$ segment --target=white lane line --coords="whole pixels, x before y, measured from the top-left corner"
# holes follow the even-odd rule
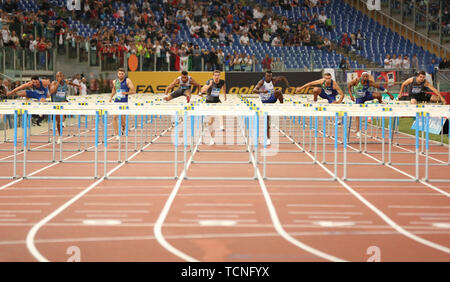
[[[230,211],[219,211],[209,210],[202,211],[204,210],[197,210],[199,211],[193,210],[195,211],[182,211],[182,213],[187,214],[254,214],[257,212],[253,211]]]
[[[426,206],[408,205],[390,205],[387,207],[391,208],[400,209],[450,209],[450,206]]]
[[[252,222],[256,222],[254,223],[258,222],[257,220],[253,219],[233,219],[234,222],[245,222],[249,223]],[[182,222],[199,222],[203,220],[198,219],[180,219],[177,221]]]
[[[140,219],[135,219],[123,218],[119,216],[115,216],[115,215],[108,218],[106,219],[115,220],[119,220],[123,222],[141,222],[144,220]],[[87,219],[85,218],[69,218],[62,220],[65,222],[82,222]],[[90,218],[90,220],[95,220],[94,218]],[[99,218],[99,220],[104,220],[103,218]]]
[[[318,222],[318,220],[316,219],[305,220],[299,219],[294,219],[293,222],[298,223],[311,223]],[[350,222],[364,224],[373,224],[373,221],[363,221],[352,220],[348,221],[332,221],[335,222]]]
[[[145,197],[151,198],[158,197],[165,197],[170,194],[140,194],[100,194],[86,195],[86,198],[111,197],[113,198],[118,197],[136,197],[140,198]],[[219,193],[203,193],[199,194],[183,194],[183,196],[196,197],[228,196],[238,197],[243,196],[260,196],[260,193],[244,193],[240,194]],[[405,196],[403,197],[412,196],[418,196],[441,197],[441,195],[436,193],[361,193],[361,195],[386,196],[385,195]],[[275,192],[271,195],[280,196],[309,196],[313,195],[318,196],[322,195],[333,196],[339,196],[352,195],[349,193],[344,194],[342,193],[294,193],[277,193]],[[67,198],[66,195],[44,195],[22,195],[0,196],[0,199],[8,199],[39,198]]]
[[[420,213],[398,213],[399,216],[450,216],[450,213],[425,213],[427,212],[422,213],[418,212]]]
[[[241,216],[237,215],[204,215],[201,214],[197,215],[197,217],[202,218],[238,218]]]
[[[111,213],[128,214],[126,213],[133,214],[138,214],[149,213],[149,211],[147,210],[75,210],[75,213]]]
[[[86,217],[92,217],[90,218],[95,217],[128,217],[128,215],[126,214],[86,214]]]
[[[116,203],[98,202],[94,202],[90,203],[84,203],[85,206],[151,206],[154,204],[150,203]]]
[[[58,208],[33,226],[28,233],[26,239],[26,244],[29,251],[38,261],[42,262],[46,262],[48,261],[38,250],[35,245],[34,239],[39,229],[63,211],[90,191],[103,181],[105,179],[104,176],[98,180],[85,189]],[[146,148],[163,135],[171,129],[171,127],[164,131],[158,136],[145,146],[142,149]],[[110,171],[111,173],[121,167],[126,163],[122,162]],[[142,151],[139,150],[132,155],[131,155],[129,159],[132,159]]]
[[[290,207],[315,207],[328,208],[326,207],[335,208],[352,208],[355,206],[353,205],[340,205],[322,204],[288,204],[285,206]]]
[[[0,217],[16,217],[16,215],[14,214],[0,214]]]
[[[199,144],[201,143],[204,132],[203,131],[200,137],[186,164],[170,194],[165,203],[156,221],[153,229],[153,233],[155,238],[160,245],[168,251],[183,260],[190,262],[198,262],[198,260],[192,257],[172,246],[166,239],[162,233],[162,227],[171,207],[180,188],[181,184],[192,161],[194,156],[198,149]]]
[[[323,259],[331,261],[339,262],[343,262],[344,260],[340,258],[331,255],[314,248],[296,239],[290,234],[286,231],[281,223],[271,197],[265,184],[256,162],[255,157],[250,153],[251,160],[254,166],[257,168],[256,172],[259,184],[263,195],[274,227],[279,234],[286,240],[301,249]],[[246,148],[250,149],[249,147]]]
[[[252,233],[223,233],[203,234],[205,233],[197,234],[175,235],[166,235],[165,238],[176,240],[196,239],[217,238],[236,238],[269,237],[277,237],[280,235],[276,232],[256,232]],[[122,241],[154,240],[155,240],[155,236],[128,236],[106,237],[84,237],[57,239],[39,239],[35,241],[36,243],[43,244],[83,242]],[[356,231],[346,230],[331,233],[328,231],[314,231],[294,232],[290,233],[294,236],[338,236],[357,235],[361,236],[368,235],[398,235],[397,231]],[[416,231],[413,233],[426,235],[441,234],[450,234],[450,231],[439,231],[435,228],[434,230],[424,231]],[[0,241],[0,245],[17,245],[26,244],[26,240],[19,240],[15,241]]]
[[[417,242],[435,249],[446,253],[450,253],[450,248],[441,245],[425,239],[414,234],[408,231],[399,225],[390,218],[380,210],[367,200],[360,194],[353,189],[346,183],[340,178],[336,176],[327,168],[320,162],[316,163],[325,170],[329,174],[336,177],[338,182],[348,191],[352,194],[365,205],[375,213],[384,221],[397,231],[407,237]],[[283,132],[280,129],[280,131],[301,150],[302,150],[313,160],[315,160],[313,156],[305,150],[297,143]]]
[[[185,206],[206,206],[210,207],[210,206],[214,207],[217,206],[234,207],[252,206],[253,206],[253,204],[247,203],[187,203],[189,204],[185,204]]]
[[[43,191],[49,190],[53,191],[54,190],[80,190],[86,188],[84,187],[14,187],[14,191],[27,191],[29,190],[34,191],[45,190]]]
[[[40,210],[0,210],[0,213],[14,213],[12,214],[19,213],[39,213],[43,212]]]
[[[315,219],[348,219],[351,217],[349,216],[308,216],[308,218]]]
[[[363,215],[363,213],[359,212],[330,212],[312,211],[290,211],[287,213],[292,214],[320,214],[341,215]]]
[[[408,223],[415,225],[428,225],[435,226],[435,224],[436,222],[427,222],[415,221],[411,221]],[[439,223],[450,224],[450,222],[438,222]]]
[[[450,217],[420,217],[421,220],[450,220]]]
[[[0,218],[0,222],[23,222],[28,220],[26,219],[6,219]]]
[[[52,204],[50,203],[22,203],[18,202],[16,203],[0,203],[0,206],[49,206]]]

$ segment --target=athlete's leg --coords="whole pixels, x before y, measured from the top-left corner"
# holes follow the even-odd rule
[[[410,102],[412,103],[410,104],[417,104],[417,100],[415,98],[411,98]]]
[[[382,94],[378,92],[373,92],[372,95],[373,99],[377,99],[379,103],[382,103]]]
[[[322,90],[323,89],[319,87],[315,87],[313,90],[314,100],[314,102],[317,102],[317,97],[321,94]]]
[[[184,95],[186,96],[187,103],[189,103],[191,98],[191,93],[190,89],[188,89],[184,91]]]
[[[282,93],[281,90],[276,90],[275,92],[274,90],[274,95],[277,99],[278,101],[279,99],[280,103],[284,103],[284,98]]]
[[[163,98],[165,102],[166,101],[169,101],[173,99],[170,93],[169,95],[168,95]]]
[[[123,116],[122,114],[121,119],[122,135],[125,134],[126,124],[126,119],[124,114]]]
[[[118,136],[118,117],[116,114],[113,119],[113,125],[114,135],[117,136]]]
[[[59,136],[61,136],[61,132],[60,128],[61,124],[61,119],[59,114],[56,114],[55,117],[56,121],[56,125]]]

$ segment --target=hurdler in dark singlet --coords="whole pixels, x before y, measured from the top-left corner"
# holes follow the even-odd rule
[[[206,103],[221,103],[219,96],[220,96],[220,91],[223,86],[224,86],[225,82],[224,80],[220,79],[218,83],[215,83],[213,79],[211,79],[206,82],[206,85],[210,85],[209,84],[212,80],[212,84],[210,88],[208,89],[206,99]]]

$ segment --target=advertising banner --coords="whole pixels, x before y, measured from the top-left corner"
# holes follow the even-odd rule
[[[136,93],[164,93],[167,86],[174,81],[177,77],[181,75],[181,72],[129,72],[128,76],[132,81],[136,89]],[[190,76],[203,87],[207,80],[212,78],[212,72],[189,72],[188,75]],[[199,89],[194,86],[191,93],[198,94]],[[221,79],[225,79],[225,73],[221,71]]]
[[[226,74],[226,82],[227,92],[231,94],[251,94],[258,82],[264,78],[265,74],[264,72],[231,72]],[[311,81],[317,80],[322,78],[322,72],[274,72],[272,77],[281,76],[285,76],[289,83],[290,88],[282,81],[277,82],[274,86],[276,90],[281,89],[283,94],[295,94],[295,88],[303,85]],[[313,87],[304,88],[301,94],[312,94]]]

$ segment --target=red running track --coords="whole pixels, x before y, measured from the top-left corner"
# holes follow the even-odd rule
[[[366,261],[376,253],[381,261],[450,261],[450,183],[397,182],[297,181],[280,181],[262,180],[260,173],[257,180],[212,181],[183,179],[174,180],[32,180],[20,178],[16,180],[0,180],[0,261],[34,261],[38,260],[65,261],[73,257],[73,246],[79,251],[80,261],[182,261],[187,260],[210,261]],[[253,177],[253,163],[231,164],[203,164],[193,162],[187,172],[189,176]],[[333,177],[333,164],[317,164],[303,165],[267,165],[268,177]],[[93,164],[57,163],[30,163],[26,171],[37,176],[78,175],[93,175]],[[381,177],[406,178],[414,173],[414,166],[353,165],[348,167],[348,177],[371,178]],[[137,164],[109,163],[106,170],[115,176],[152,175],[157,176],[173,174],[173,166],[164,164]],[[212,160],[249,160],[249,153],[210,153],[207,149],[241,149],[245,146],[217,145],[209,146],[201,144],[194,156],[195,161]],[[301,144],[288,144],[291,140],[279,132],[279,149],[300,152],[296,153],[280,153],[267,159],[271,161],[312,161],[311,156],[301,151]],[[349,147],[348,160],[352,162],[374,163],[382,157],[376,153],[350,153],[353,149]],[[134,152],[134,160],[156,159],[171,160],[174,153]],[[92,160],[93,152],[63,152],[63,158],[73,160]],[[431,166],[429,176],[450,180],[447,166]],[[170,131],[146,148],[170,149]],[[393,162],[406,163],[414,161],[414,154],[393,154]],[[27,152],[27,158],[36,160],[51,158],[51,152]],[[327,145],[326,161],[333,161],[332,145]],[[445,155],[434,155],[430,163],[446,161]],[[103,152],[99,151],[99,174],[103,172]],[[9,174],[10,164],[1,163],[3,175]],[[107,159],[116,161],[118,152],[110,152]],[[407,146],[392,147],[394,151],[412,150]],[[368,151],[379,151],[379,145],[369,144]],[[44,135],[32,137],[34,141],[44,141],[48,138]],[[433,152],[445,152],[447,147],[432,147]],[[67,143],[63,148],[76,149],[77,143]],[[134,149],[134,137],[130,137],[129,150]],[[1,151],[0,158],[7,158],[11,153]],[[12,148],[10,143],[2,143],[0,148]],[[31,147],[43,146],[48,149],[52,146],[41,143]],[[342,177],[342,165],[338,165],[338,176]],[[107,146],[118,149],[115,140]],[[184,173],[180,163],[177,174]],[[179,160],[183,160],[183,153],[179,152]],[[68,141],[77,137],[66,137]],[[23,170],[19,163],[18,172]],[[329,144],[334,141],[327,137]],[[357,145],[349,144],[356,149]]]

